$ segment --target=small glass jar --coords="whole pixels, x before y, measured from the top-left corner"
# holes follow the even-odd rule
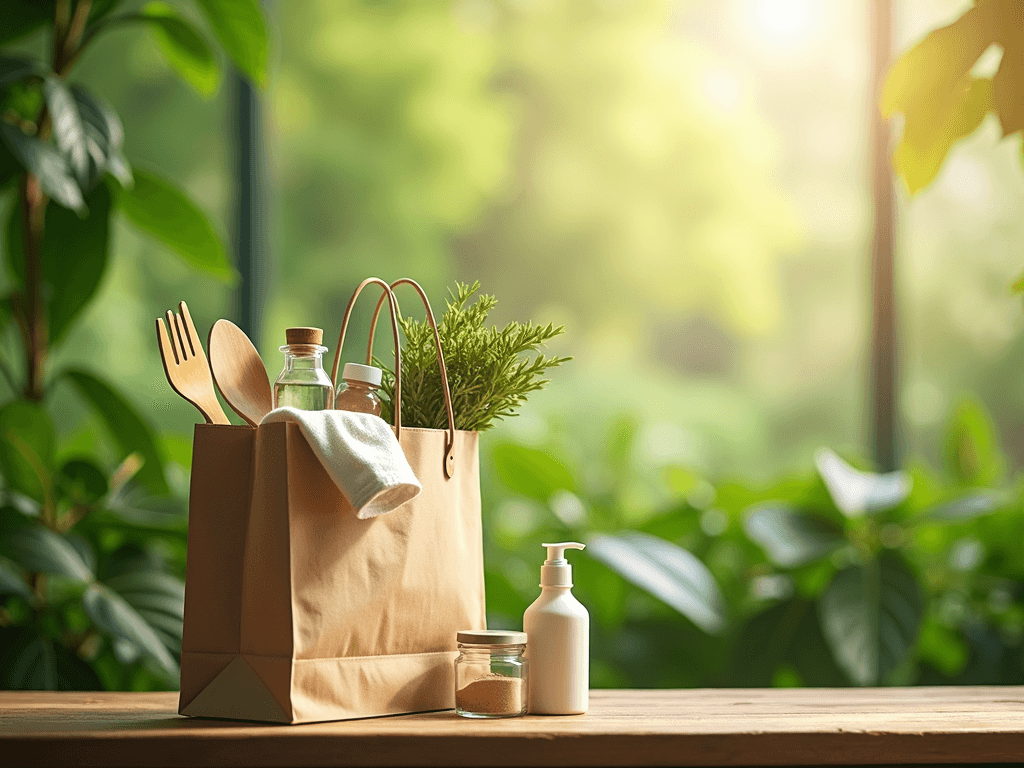
[[[290,406],[302,410],[326,410],[334,407],[334,386],[323,367],[323,354],[328,349],[321,345],[322,329],[302,327],[286,329],[286,345],[279,348],[285,355],[285,366],[275,383],[273,393],[273,408]]]
[[[342,375],[344,382],[340,384],[335,397],[335,409],[363,413],[367,413],[380,416],[382,411],[382,403],[378,393],[382,380],[382,370],[376,367],[354,363],[346,363]]]
[[[528,705],[526,648],[527,636],[524,632],[497,630],[475,630],[457,632],[459,655],[455,662],[455,684],[456,714],[472,718],[497,718],[516,717],[526,714]]]

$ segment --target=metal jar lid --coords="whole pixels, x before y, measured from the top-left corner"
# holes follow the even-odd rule
[[[528,635],[524,632],[507,630],[469,630],[457,632],[457,641],[464,644],[487,645],[526,645]]]

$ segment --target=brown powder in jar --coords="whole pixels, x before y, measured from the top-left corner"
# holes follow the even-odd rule
[[[460,709],[473,713],[499,715],[513,715],[523,712],[523,680],[492,673],[484,676],[456,691],[456,703]]]

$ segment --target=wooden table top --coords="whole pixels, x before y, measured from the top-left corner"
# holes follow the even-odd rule
[[[176,715],[176,693],[64,693],[0,692],[0,766],[127,765],[164,766],[213,766],[490,765],[683,765],[692,766],[946,764],[1017,762],[1024,759],[1024,687],[946,687],[942,688],[593,691],[588,715],[564,717],[531,716],[505,720],[468,720],[446,712],[329,723],[286,726],[184,718]]]

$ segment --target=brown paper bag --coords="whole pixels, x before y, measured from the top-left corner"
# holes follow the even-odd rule
[[[484,588],[477,432],[455,431],[443,355],[439,356],[449,412],[449,430],[402,428],[397,404],[394,431],[423,488],[421,495],[388,514],[360,521],[309,447],[296,424],[275,423],[257,427],[198,424],[195,429],[189,512],[189,530],[179,712],[186,715],[298,723],[446,709],[454,707],[454,664],[457,630],[485,627]],[[398,352],[396,304],[387,283],[371,278],[359,285],[347,309],[339,343],[339,352],[355,299],[368,283],[381,285],[389,301]]]

